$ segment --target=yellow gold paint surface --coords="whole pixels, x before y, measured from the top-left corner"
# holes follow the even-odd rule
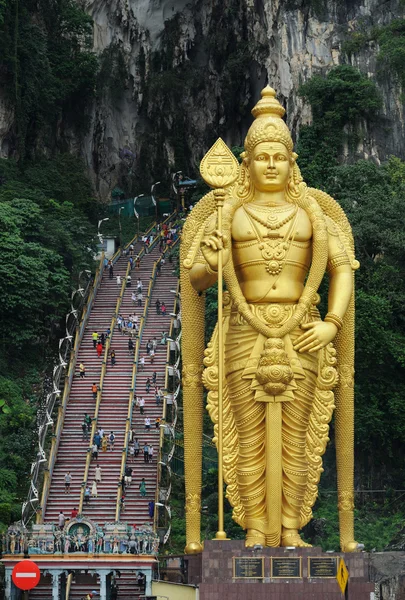
[[[203,384],[209,390],[207,407],[215,426],[215,440],[217,444],[220,405],[223,437],[220,458],[234,519],[246,530],[246,545],[304,546],[298,532],[311,518],[322,468],[322,457],[328,441],[329,423],[336,404],[336,438],[341,549],[352,552],[357,548],[353,528],[353,391],[354,327],[353,272],[357,267],[350,225],[340,206],[326,193],[306,187],[299,172],[289,130],[282,119],[284,111],[269,86],[252,112],[255,118],[245,140],[245,151],[236,183],[227,183],[233,176],[233,163],[226,157],[227,172],[220,170],[220,180],[213,178],[215,158],[212,151],[201,163],[201,175],[214,187],[226,187],[221,224],[218,218],[216,191],[209,193],[195,206],[184,227],[181,251],[181,273],[183,329],[182,341],[187,543],[186,552],[201,552],[200,521]],[[221,266],[226,286],[223,317],[204,353],[204,290],[216,283]],[[319,302],[318,288],[326,271],[330,278],[327,316],[322,320],[316,307]],[[218,386],[219,364],[218,338],[223,336],[224,370],[223,386]],[[225,155],[222,139],[217,152]]]

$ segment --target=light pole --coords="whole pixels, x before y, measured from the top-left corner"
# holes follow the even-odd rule
[[[99,240],[100,244],[104,243],[103,242],[103,238],[100,232],[100,227],[103,222],[109,220],[109,218],[105,218],[98,221],[98,235],[97,233]]]
[[[119,208],[118,214],[119,220],[119,236],[120,250],[122,247],[122,229],[120,215],[121,214],[121,210],[125,208],[126,207],[122,206],[120,207]]]
[[[179,194],[177,186],[179,181],[179,179],[183,172],[181,171],[176,171],[178,172],[172,174],[172,186],[176,196],[176,209],[178,212],[179,208]]]
[[[158,209],[157,202],[154,196],[154,193],[155,187],[161,183],[160,181],[159,181],[152,184],[151,189],[151,194],[152,200],[154,204],[155,208],[155,219],[157,223],[158,215]]]
[[[139,215],[137,211],[136,210],[136,203],[139,198],[144,196],[144,194],[140,194],[134,198],[133,211],[134,209],[134,215],[137,220],[137,241],[139,241]]]

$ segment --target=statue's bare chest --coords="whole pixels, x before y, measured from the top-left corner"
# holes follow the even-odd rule
[[[239,208],[234,215],[232,226],[232,240],[235,242],[246,242],[254,240],[259,240],[282,238],[288,236],[289,239],[300,242],[308,242],[312,237],[312,226],[308,216],[305,211],[292,205],[287,205],[286,210],[274,209],[270,207],[257,207],[253,204],[249,204],[244,207]]]

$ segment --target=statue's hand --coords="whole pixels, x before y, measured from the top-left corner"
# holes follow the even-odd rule
[[[338,331],[337,327],[333,323],[320,321],[316,321],[301,326],[301,328],[306,330],[304,334],[297,338],[295,342],[294,349],[300,352],[315,352],[323,348],[334,339]]]
[[[223,266],[225,266],[229,258],[229,240],[218,230],[215,231],[204,237],[201,243],[201,251],[209,267],[214,271],[218,271],[218,255],[220,250],[223,249]]]

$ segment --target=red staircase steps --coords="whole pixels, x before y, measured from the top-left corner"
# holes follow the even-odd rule
[[[77,359],[76,374],[73,380],[65,415],[64,424],[55,462],[49,494],[44,516],[45,521],[57,522],[59,511],[63,511],[65,516],[69,516],[73,508],[78,507],[87,451],[90,442],[82,440],[82,431],[81,427],[85,411],[93,418],[96,401],[92,397],[91,387],[93,383],[99,383],[103,357],[99,358],[93,346],[92,331],[105,332],[111,323],[120,289],[116,282],[116,275],[125,276],[127,265],[127,259],[122,257],[114,264],[114,278],[110,280],[107,270],[104,271],[101,284],[96,296],[83,339],[79,349]],[[72,479],[70,494],[65,494],[64,477],[67,471],[71,471]],[[79,363],[84,363],[86,370],[86,375],[83,379],[79,377]]]
[[[83,505],[83,514],[101,525],[106,522],[115,522],[117,492],[122,456],[130,390],[132,385],[133,355],[128,353],[128,344],[129,336],[119,332],[116,326],[112,336],[111,347],[116,353],[116,363],[114,367],[108,362],[103,387],[98,420],[98,426],[103,428],[108,436],[112,430],[115,436],[114,450],[100,451],[98,457],[98,461],[93,461],[90,467],[88,481],[90,488],[94,479],[95,462],[102,468],[102,482],[98,486],[98,497]],[[126,287],[121,304],[120,314],[126,319],[129,315],[134,313],[138,315],[139,321],[143,313],[150,277],[156,255],[152,252],[142,257],[139,270],[135,266],[131,273],[132,282],[130,287]],[[142,307],[134,306],[131,299],[132,292],[136,289],[136,280],[140,277],[142,282],[144,299]]]

